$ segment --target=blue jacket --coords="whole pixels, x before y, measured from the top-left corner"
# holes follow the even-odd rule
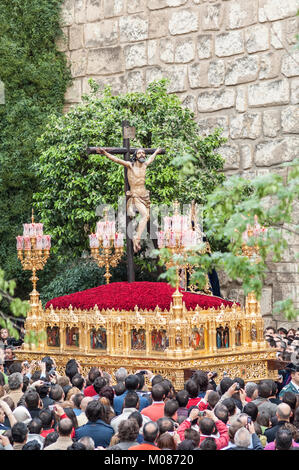
[[[78,427],[75,431],[75,439],[78,440],[82,437],[87,436],[91,437],[94,441],[96,447],[101,446],[105,448],[110,445],[111,438],[115,432],[112,427],[101,420],[97,420],[96,422],[92,422],[88,421],[85,425]]]
[[[122,395],[116,396],[114,397],[113,406],[116,415],[120,415],[122,412],[124,399],[128,392],[128,390],[126,390]],[[138,393],[140,402],[139,409],[138,411],[141,412],[142,410],[143,409],[150,405],[149,401]]]

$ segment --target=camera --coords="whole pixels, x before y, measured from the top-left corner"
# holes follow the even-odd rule
[[[206,416],[206,412],[204,411],[199,411],[199,412],[198,416],[201,417],[202,417]]]
[[[210,378],[210,380],[212,380],[218,376],[218,373],[217,372],[213,372]]]
[[[235,390],[238,391],[241,389],[240,385],[241,384],[237,383]]]

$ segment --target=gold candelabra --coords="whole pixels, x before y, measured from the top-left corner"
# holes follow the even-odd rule
[[[106,284],[109,284],[112,275],[110,272],[110,266],[113,268],[117,266],[123,255],[124,247],[124,239],[123,234],[115,231],[115,222],[108,220],[108,213],[106,210],[104,220],[97,223],[97,228],[96,233],[89,235],[90,241],[90,248],[92,257],[97,263],[99,267],[105,267],[105,272],[104,276],[106,280]]]

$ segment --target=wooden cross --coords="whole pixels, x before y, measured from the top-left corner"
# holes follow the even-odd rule
[[[109,148],[101,147],[109,153],[113,155],[124,155],[125,161],[130,161],[130,156],[134,154],[138,149],[130,147],[130,140],[135,138],[135,128],[130,126],[128,121],[122,121],[123,147]],[[126,236],[127,258],[127,276],[128,282],[134,282],[135,280],[134,253],[132,239],[128,235],[128,230],[130,219],[126,210]],[[127,172],[127,168],[124,168],[124,176],[125,182],[124,189],[126,197],[126,203],[128,198],[127,193],[130,189],[128,181]],[[98,147],[90,147],[86,150],[88,154],[93,154],[97,153]],[[154,153],[156,149],[147,148],[143,149],[146,155],[150,155]],[[165,155],[165,150],[161,150],[160,153]]]

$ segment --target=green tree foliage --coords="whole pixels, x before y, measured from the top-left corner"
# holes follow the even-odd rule
[[[39,152],[36,140],[42,133],[49,114],[62,112],[64,101],[64,95],[70,80],[70,73],[67,66],[65,55],[57,50],[56,41],[62,34],[59,23],[62,0],[0,0],[0,77],[5,87],[5,104],[0,105],[0,237],[0,264],[4,269],[8,277],[18,279],[17,290],[20,296],[24,292],[28,293],[30,286],[27,274],[23,272],[21,266],[16,257],[15,238],[22,230],[22,223],[30,221],[33,191],[37,190],[39,182],[33,166]]]
[[[267,266],[269,262],[277,262],[283,259],[284,253],[288,246],[288,238],[298,232],[298,221],[295,216],[296,212],[295,204],[298,204],[299,188],[299,160],[295,159],[292,163],[282,165],[281,169],[285,170],[283,175],[279,172],[274,172],[265,176],[261,176],[249,181],[241,177],[235,176],[229,178],[208,195],[204,211],[205,228],[208,239],[212,236],[217,242],[221,242],[228,248],[223,251],[215,251],[210,255],[195,255],[189,259],[190,263],[198,265],[198,269],[191,281],[203,287],[205,279],[203,274],[212,268],[223,269],[232,280],[241,280],[245,296],[250,292],[254,292],[260,298],[264,281],[267,275]],[[259,247],[259,255],[254,260],[242,255],[242,234],[246,231],[247,225],[253,226],[255,217],[258,216],[259,223],[268,229],[266,236],[262,235],[253,237],[247,245]],[[283,312],[287,319],[295,319],[299,314],[291,299],[283,299],[275,305],[274,313]],[[173,283],[175,278],[175,273],[173,269],[161,275]],[[160,250],[161,259],[164,263],[168,256],[167,250]]]
[[[29,308],[29,303],[25,301],[22,301],[18,298],[14,297],[14,295],[16,284],[14,280],[6,281],[5,276],[4,270],[0,269],[0,326],[8,329],[10,336],[18,337],[19,333],[15,325],[15,317],[25,317],[27,312]],[[2,310],[3,306],[4,306],[5,311]]]
[[[166,149],[166,155],[158,155],[148,174],[146,184],[150,191],[152,204],[170,204],[176,199],[185,203],[193,199],[201,203],[205,202],[207,196],[224,178],[222,171],[224,161],[216,151],[224,141],[220,131],[215,131],[213,135],[203,138],[190,110],[184,108],[176,95],[167,93],[167,81],[163,80],[149,85],[145,93],[130,93],[113,96],[109,87],[101,92],[93,82],[93,93],[85,97],[83,103],[72,109],[64,116],[53,116],[39,141],[39,145],[42,150],[36,169],[40,182],[40,189],[34,196],[40,217],[53,236],[53,250],[58,250],[61,258],[78,257],[88,246],[87,232],[93,229],[97,220],[96,209],[99,204],[109,203],[116,209],[119,196],[124,195],[124,168],[99,155],[86,156],[86,146],[122,147],[122,120],[128,120],[136,129],[136,138],[131,143],[132,147],[162,147]],[[188,159],[186,170],[191,163],[194,172],[183,175],[172,161],[179,156]]]

